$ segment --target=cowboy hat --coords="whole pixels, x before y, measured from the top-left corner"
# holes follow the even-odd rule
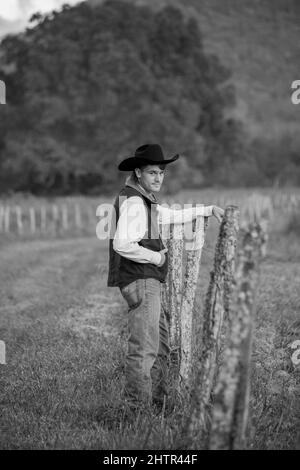
[[[163,153],[162,148],[157,144],[147,144],[137,148],[133,157],[125,158],[118,166],[119,171],[131,171],[144,165],[158,165],[162,164],[165,165],[171,163],[175,161],[180,157],[177,153],[172,159],[165,159]]]

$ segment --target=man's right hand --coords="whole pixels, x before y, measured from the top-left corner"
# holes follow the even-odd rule
[[[225,211],[221,208],[217,206],[213,206],[212,214],[213,214],[220,224],[222,221],[222,219],[224,215]]]
[[[166,260],[165,252],[166,253],[168,251],[166,247],[165,249],[164,249],[159,252],[161,255],[161,261],[157,266],[159,267],[163,266]]]

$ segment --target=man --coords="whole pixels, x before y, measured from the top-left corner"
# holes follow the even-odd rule
[[[125,394],[130,405],[148,404],[152,401],[159,406],[163,403],[164,397],[167,393],[166,383],[168,354],[169,356],[168,327],[164,313],[161,308],[161,283],[165,281],[167,273],[167,252],[159,233],[159,223],[180,223],[189,222],[198,216],[215,216],[220,223],[224,213],[223,209],[213,206],[203,206],[180,210],[172,210],[159,205],[154,194],[159,192],[164,178],[165,166],[177,160],[179,154],[170,159],[165,159],[161,147],[157,144],[148,144],[138,148],[133,156],[123,160],[118,167],[120,171],[132,171],[131,177],[127,178],[125,186],[120,192],[115,202],[115,232],[111,235],[108,286],[118,286],[129,307],[128,327],[129,333],[125,372]]]

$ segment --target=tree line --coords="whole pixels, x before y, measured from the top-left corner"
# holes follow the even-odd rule
[[[193,186],[217,184],[235,185],[235,175],[239,175],[237,184],[243,183],[243,175],[249,179],[249,169],[253,167],[245,130],[240,122],[230,117],[230,111],[235,105],[235,91],[229,83],[230,71],[216,56],[207,54],[204,50],[201,32],[194,19],[185,19],[181,11],[170,6],[156,12],[147,7],[113,0],[93,7],[86,2],[44,15],[38,14],[33,15],[30,26],[24,33],[6,36],[0,46],[0,77],[6,84],[7,105],[0,107],[0,191],[29,191],[36,194],[106,193],[116,188],[124,177],[117,170],[117,163],[124,157],[132,154],[135,148],[146,142],[160,142],[167,156],[180,152],[182,156],[177,165],[170,169],[169,191],[185,185]]]

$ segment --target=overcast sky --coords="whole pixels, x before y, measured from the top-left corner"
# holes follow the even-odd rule
[[[73,5],[79,2],[81,0],[0,0],[0,17],[8,21],[24,21],[28,20],[33,13],[38,11],[42,13],[47,12],[60,7],[64,4],[68,4]]]

